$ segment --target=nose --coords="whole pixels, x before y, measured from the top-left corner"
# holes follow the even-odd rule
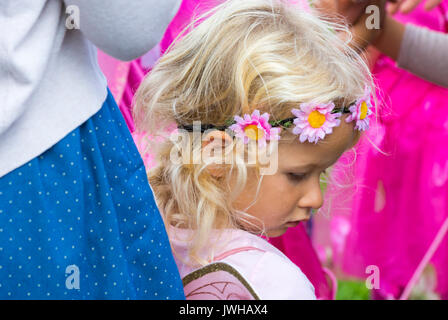
[[[323,196],[321,188],[319,179],[317,179],[313,181],[303,187],[306,188],[304,195],[299,199],[298,206],[302,208],[310,208],[315,209],[317,210],[321,208],[323,204]],[[309,210],[307,215],[309,220],[311,210],[310,212]]]

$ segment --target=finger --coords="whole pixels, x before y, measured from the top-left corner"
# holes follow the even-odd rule
[[[442,1],[443,0],[428,0],[425,2],[424,9],[428,11],[433,9],[439,5]]]
[[[398,12],[398,11],[400,7],[403,3],[406,0],[400,0],[392,2],[390,1],[388,2],[387,11],[388,13],[392,15]]]
[[[352,45],[356,51],[361,51],[374,40],[378,34],[378,30],[370,30],[367,28],[367,20],[371,16],[368,14],[363,14],[362,16],[356,24],[352,26],[351,30],[353,37]],[[386,0],[373,0],[369,3],[380,7],[380,28],[384,27],[383,26],[383,22],[385,14],[385,4]]]
[[[423,0],[407,0],[401,5],[400,10],[400,12],[405,14],[409,13],[415,9],[420,3]]]
[[[398,11],[399,5],[396,3],[389,3],[387,7],[387,12],[392,15],[396,13]]]

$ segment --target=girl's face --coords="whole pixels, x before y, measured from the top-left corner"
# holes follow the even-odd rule
[[[325,139],[316,144],[306,143],[300,143],[295,135],[294,139],[284,139],[288,142],[280,142],[278,148],[278,169],[275,174],[263,176],[258,195],[257,194],[258,181],[255,176],[248,176],[248,182],[244,191],[234,203],[234,207],[247,213],[256,218],[250,221],[259,227],[263,227],[259,220],[263,222],[267,236],[272,237],[279,236],[286,232],[287,228],[297,226],[299,222],[310,218],[311,209],[319,209],[323,204],[323,197],[320,185],[320,176],[327,168],[334,164],[343,153],[357,142],[359,135],[354,129],[354,124],[345,122],[346,114],[341,120],[341,125],[333,129],[333,133],[326,136]],[[245,226],[249,231],[254,227]],[[293,135],[287,132],[285,136]]]

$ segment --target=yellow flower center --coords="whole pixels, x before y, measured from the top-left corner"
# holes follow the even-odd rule
[[[319,128],[325,123],[326,119],[325,115],[316,110],[314,111],[313,111],[309,114],[308,121],[312,128]]]
[[[362,101],[361,107],[361,111],[360,120],[361,120],[365,119],[367,115],[368,109],[367,103],[364,101],[363,103]]]
[[[264,131],[258,128],[257,125],[249,125],[244,128],[244,131],[248,138],[249,138],[256,141],[264,137]]]

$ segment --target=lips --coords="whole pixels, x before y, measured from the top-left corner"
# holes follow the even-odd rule
[[[289,227],[297,227],[295,226],[299,225],[300,221],[294,221],[286,223],[286,226]]]

